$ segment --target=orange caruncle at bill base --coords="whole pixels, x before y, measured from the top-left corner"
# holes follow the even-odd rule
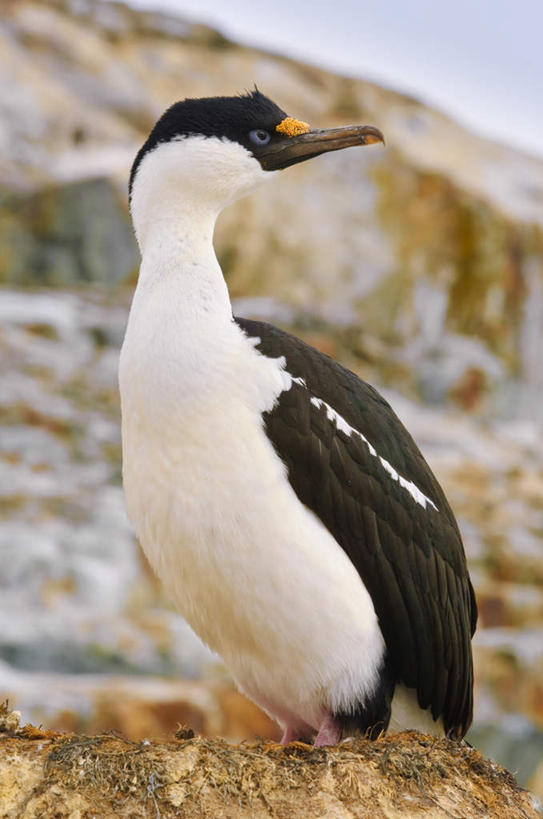
[[[276,131],[288,137],[291,137],[310,132],[310,127],[307,123],[295,119],[291,117],[286,117],[280,124],[276,126]]]

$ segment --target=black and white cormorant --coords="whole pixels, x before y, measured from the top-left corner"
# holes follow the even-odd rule
[[[415,443],[385,400],[354,374],[295,337],[268,324],[233,317],[228,292],[212,246],[214,223],[221,209],[289,166],[330,151],[382,141],[381,132],[367,125],[313,131],[256,90],[242,96],[189,99],[176,103],[162,115],[135,159],[130,180],[131,215],[143,259],[120,360],[124,484],[129,514],[148,558],[177,607],[199,636],[224,659],[239,687],[283,727],[283,742],[314,737],[316,745],[332,744],[354,730],[374,738],[384,730],[414,729],[461,738],[471,724],[473,682],[471,640],[476,621],[476,607],[458,527],[446,498]]]

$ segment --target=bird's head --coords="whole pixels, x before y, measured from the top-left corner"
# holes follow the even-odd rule
[[[147,221],[178,211],[174,203],[185,202],[190,209],[212,211],[215,216],[228,204],[251,191],[278,171],[326,152],[384,141],[381,132],[373,126],[349,126],[324,130],[312,129],[305,123],[290,117],[270,99],[256,89],[240,96],[186,99],[171,106],[159,119],[135,159],[130,176],[130,204],[136,230]]]

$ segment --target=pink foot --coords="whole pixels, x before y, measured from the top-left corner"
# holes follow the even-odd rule
[[[291,727],[287,725],[284,730],[283,735],[281,739],[281,744],[286,745],[292,742],[294,742],[300,739],[300,734]]]
[[[334,745],[340,741],[342,732],[341,726],[335,718],[331,714],[327,714],[321,722],[317,735],[314,742],[314,747],[320,747]]]

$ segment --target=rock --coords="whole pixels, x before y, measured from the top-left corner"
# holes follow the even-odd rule
[[[542,782],[540,777],[541,765],[537,763],[541,759],[543,752],[543,731],[534,729],[530,722],[518,715],[511,715],[509,719],[503,721],[501,735],[492,730],[492,725],[481,725],[474,730],[470,732],[470,742],[475,742],[478,747],[485,747],[486,756],[495,759],[499,754],[502,766],[514,771],[518,782],[522,777],[528,788],[540,797],[543,792]]]
[[[324,816],[345,819],[420,817],[439,819],[453,815],[474,817],[503,816],[512,819],[537,819],[533,798],[519,787],[510,774],[469,747],[409,732],[371,742],[361,739],[318,750],[298,742],[284,748],[274,743],[254,743],[235,746],[218,739],[187,738],[186,727],[179,738],[164,742],[148,741],[132,742],[119,735],[101,734],[94,736],[64,735],[27,726],[0,734],[0,802],[4,817],[15,815],[31,819],[131,815],[154,815],[162,817],[224,817],[229,819],[283,817],[311,819]]]
[[[0,233],[0,244],[3,250],[0,260],[0,283],[22,285],[37,284],[58,286],[92,282],[98,282],[110,286],[125,280],[136,271],[139,257],[125,205],[114,186],[108,179],[98,178],[61,186],[49,187],[30,194],[14,194],[4,197]]]
[[[14,733],[18,731],[20,727],[20,721],[21,715],[19,711],[9,711],[7,704],[3,704],[0,708],[0,733]]]
[[[536,770],[533,774],[530,780],[530,788],[536,793],[543,794],[543,762],[538,765]],[[539,804],[541,805],[541,801]]]

